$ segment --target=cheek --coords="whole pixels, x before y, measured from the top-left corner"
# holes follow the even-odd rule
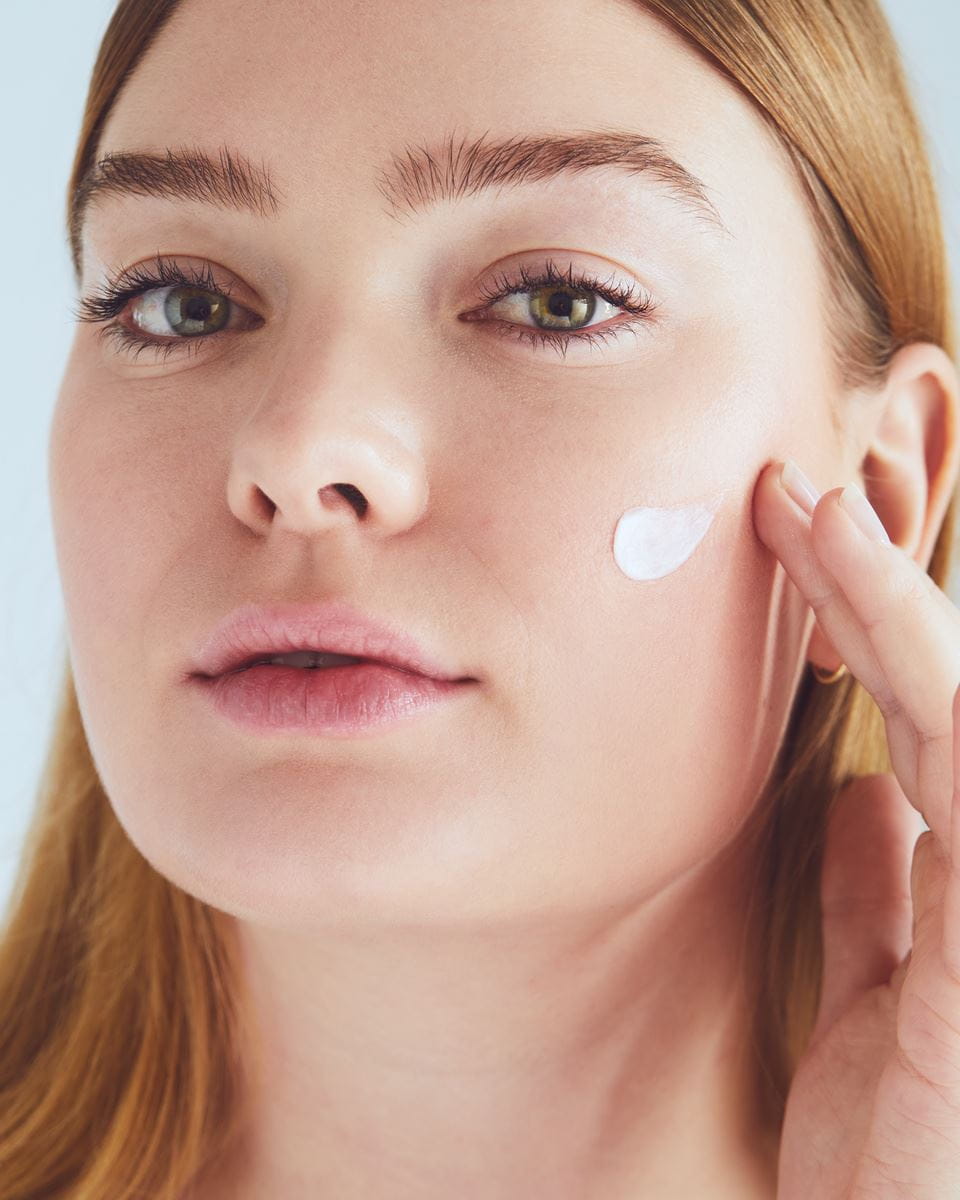
[[[164,464],[164,451],[171,439],[139,434],[134,417],[78,366],[64,378],[53,414],[48,440],[48,472],[51,519],[72,665],[78,691],[93,729],[109,726],[116,696],[129,695],[145,658],[147,634],[156,630],[155,611],[183,525],[175,509],[181,491],[175,486],[177,463]]]
[[[722,507],[719,498],[706,503],[668,507],[636,506],[623,512],[616,524],[607,562],[615,566],[623,616],[604,623],[607,639],[617,645],[616,654],[609,651],[607,679],[622,681],[618,702],[611,707],[611,742],[632,747],[623,788],[650,789],[641,806],[676,825],[669,834],[661,826],[650,837],[682,835],[672,848],[681,857],[712,854],[741,826],[762,788],[775,759],[802,664],[802,648],[807,630],[807,608],[779,565],[754,537],[748,505],[735,498]]]
[[[109,431],[99,425],[96,398],[87,396],[73,378],[62,384],[50,428],[48,451],[49,497],[54,540],[68,623],[75,613],[82,627],[86,627],[96,613],[99,592],[103,621],[109,618],[107,610],[113,595],[115,560],[110,550],[112,539],[122,534],[122,524],[118,516],[115,463],[111,463]]]

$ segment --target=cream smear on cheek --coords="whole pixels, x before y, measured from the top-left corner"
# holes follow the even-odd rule
[[[613,541],[613,552],[616,563],[625,576],[634,580],[652,580],[661,578],[679,568],[691,555],[705,536],[714,519],[718,506],[691,505],[679,507],[636,507],[626,510],[617,523]]]

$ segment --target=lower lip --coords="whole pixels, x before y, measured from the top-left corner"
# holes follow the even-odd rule
[[[437,680],[370,662],[313,669],[279,665],[262,665],[213,677],[198,677],[198,682],[210,696],[218,711],[245,729],[269,732],[295,731],[349,736],[390,725],[412,717],[461,691],[466,681]]]

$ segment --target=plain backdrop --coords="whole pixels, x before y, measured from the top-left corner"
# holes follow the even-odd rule
[[[54,553],[48,501],[46,454],[49,426],[74,327],[70,309],[75,297],[64,232],[65,192],[91,69],[115,0],[49,0],[45,3],[5,0],[0,17],[0,125],[5,169],[0,187],[0,225],[5,235],[6,276],[0,291],[0,347],[3,365],[2,410],[4,427],[0,445],[0,620],[2,624],[0,691],[0,755],[4,764],[0,793],[0,911],[8,899],[48,739],[66,641],[62,601]],[[960,287],[960,77],[956,59],[960,36],[959,0],[886,0],[885,6],[899,40],[928,134],[941,190],[956,286]],[[960,590],[951,580],[949,594],[957,603]]]

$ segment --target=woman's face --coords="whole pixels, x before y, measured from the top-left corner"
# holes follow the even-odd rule
[[[136,70],[105,126],[99,152],[229,149],[268,171],[278,203],[263,215],[165,195],[99,194],[84,224],[82,295],[91,295],[122,268],[164,259],[210,273],[236,306],[221,333],[175,339],[161,304],[131,301],[119,321],[170,345],[133,350],[91,323],[78,325],[50,432],[50,492],[74,678],[93,755],[118,817],[146,858],[182,888],[236,915],[286,923],[347,917],[431,922],[599,907],[654,891],[729,845],[754,804],[778,749],[810,630],[808,612],[751,525],[751,491],[766,461],[791,454],[816,480],[838,458],[815,238],[783,153],[735,88],[636,4],[599,0],[563,7],[546,0],[398,0],[382,4],[188,0]],[[263,735],[236,727],[184,678],[210,628],[240,603],[347,601],[416,635],[457,674],[475,678],[450,701],[364,736]],[[492,188],[459,186],[447,169],[469,170],[471,144],[592,132],[654,138],[703,183],[720,220],[709,219],[663,172],[607,164]],[[556,288],[540,287],[485,306],[499,283],[540,275],[548,264],[652,298],[656,307],[627,331],[630,314],[596,298],[595,316],[568,326],[605,327],[604,340],[540,343]],[[629,508],[715,508],[714,520],[685,561],[658,578],[628,578],[613,556],[614,530]],[[449,193],[414,211],[402,194],[431,184]],[[410,164],[418,146],[434,157],[419,177]],[[331,485],[351,484],[369,506],[353,504]],[[541,147],[536,164],[560,161]]]

